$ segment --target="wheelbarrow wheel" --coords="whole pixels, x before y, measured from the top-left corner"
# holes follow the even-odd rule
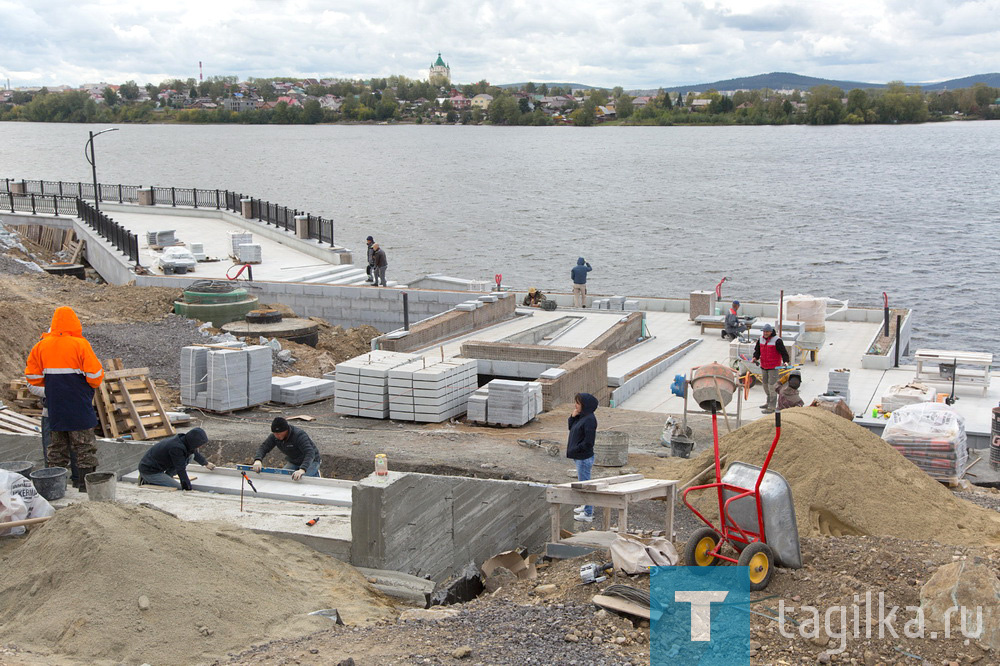
[[[716,549],[720,542],[720,537],[717,531],[709,527],[703,527],[694,531],[686,543],[684,551],[685,557],[684,559],[688,566],[714,566],[719,564],[721,559],[709,553]]]
[[[773,574],[774,564],[773,551],[766,543],[755,542],[746,546],[740,554],[737,566],[748,567],[748,588],[752,591],[760,591],[767,587]]]

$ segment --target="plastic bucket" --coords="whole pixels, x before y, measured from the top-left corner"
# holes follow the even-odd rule
[[[93,502],[102,501],[114,501],[116,493],[116,475],[111,472],[95,472],[87,474],[85,478],[86,488],[89,500]]]
[[[628,461],[628,455],[629,437],[628,433],[613,431],[598,431],[595,436],[594,457],[595,455],[594,465],[609,467],[621,467],[626,465]]]
[[[0,469],[4,469],[30,478],[29,474],[34,466],[33,462],[29,461],[6,461],[4,462],[0,462]]]
[[[69,470],[62,467],[50,467],[37,470],[31,473],[29,477],[32,481],[35,487],[36,491],[46,499],[50,501],[62,498],[65,494]]]
[[[673,457],[689,458],[694,446],[694,442],[684,438],[679,438],[670,440],[671,452]]]

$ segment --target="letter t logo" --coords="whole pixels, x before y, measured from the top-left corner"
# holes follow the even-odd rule
[[[722,602],[728,595],[728,591],[675,591],[675,601],[691,603],[691,641],[711,641],[711,616],[710,603],[715,602]]]

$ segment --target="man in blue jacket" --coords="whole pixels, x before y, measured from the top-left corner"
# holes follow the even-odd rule
[[[577,265],[571,269],[571,275],[573,282],[573,289],[574,307],[579,308],[585,307],[587,291],[586,287],[587,275],[593,268],[588,264],[582,256],[577,261]]]
[[[211,470],[216,466],[209,462],[197,449],[208,442],[207,433],[201,428],[194,428],[186,433],[180,433],[160,441],[149,449],[139,463],[140,483],[181,489],[187,491],[192,490],[191,483],[186,471],[187,465],[193,460]],[[172,478],[176,475],[177,479]]]
[[[595,412],[598,406],[598,399],[590,393],[580,393],[575,396],[575,408],[568,420],[568,427],[569,431],[566,456],[575,462],[579,481],[585,481],[590,480],[592,467],[594,462],[594,450],[597,427]],[[579,507],[575,510],[574,517],[577,521],[586,522],[593,522],[593,506],[585,505]]]

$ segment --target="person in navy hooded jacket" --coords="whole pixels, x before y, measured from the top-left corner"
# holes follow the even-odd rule
[[[598,406],[598,399],[590,393],[578,393],[575,397],[575,408],[568,420],[568,427],[569,431],[566,456],[575,462],[579,481],[585,481],[590,480],[592,467],[594,463],[594,451],[597,423],[595,412]],[[575,519],[582,522],[593,522],[593,506],[585,505],[576,508],[574,515]]]
[[[592,269],[589,263],[581,256],[577,261],[577,265],[571,269],[571,275],[573,283],[573,289],[574,307],[579,308],[585,307],[587,291],[586,285],[587,281],[587,275]]]

